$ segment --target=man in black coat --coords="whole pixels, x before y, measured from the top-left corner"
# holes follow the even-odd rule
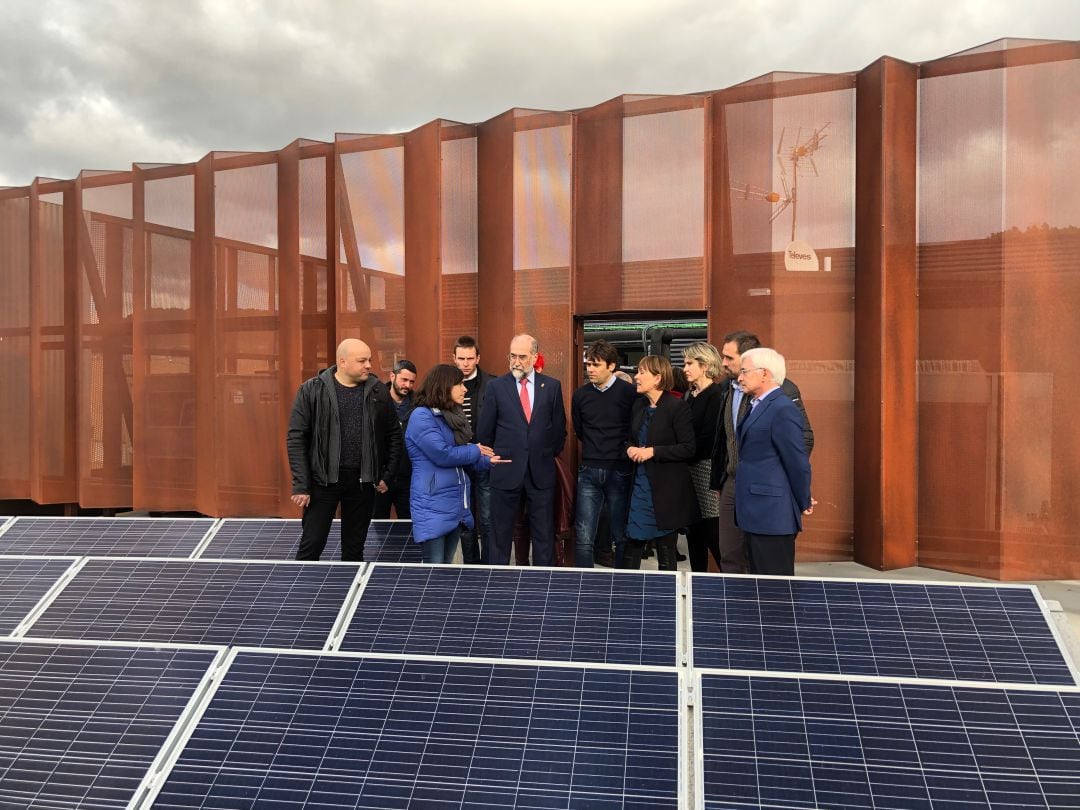
[[[386,492],[386,482],[394,478],[402,451],[402,438],[397,416],[385,385],[371,374],[371,351],[367,344],[357,339],[344,339],[336,351],[337,363],[301,384],[294,402],[287,433],[287,447],[292,477],[292,501],[304,509],[297,560],[319,560],[339,503],[342,511],[342,561],[362,561],[364,543],[373,511],[375,492]]]
[[[534,368],[539,350],[538,342],[531,335],[518,335],[510,342],[510,372],[488,382],[478,423],[477,436],[479,443],[493,448],[496,455],[510,462],[490,470],[492,537],[486,540],[487,563],[497,565],[508,565],[513,539],[513,530],[520,503],[524,497],[527,509],[534,565],[552,565],[554,556],[554,499],[556,483],[555,457],[562,451],[566,437],[566,418],[560,382],[555,378],[536,372]]]
[[[411,468],[407,453],[402,451],[396,474],[393,479],[387,481],[388,490],[384,492],[376,492],[374,519],[389,519],[393,508],[397,519],[407,520],[411,518],[410,498]],[[403,437],[408,418],[414,406],[413,391],[417,381],[417,372],[415,364],[407,359],[399,359],[393,364],[388,385],[388,391],[397,416]]]
[[[478,564],[486,561],[486,538],[491,537],[491,490],[488,470],[476,470],[469,473],[472,483],[472,508],[475,526],[472,530],[462,527],[461,536],[462,561],[466,564]],[[480,357],[478,343],[474,337],[466,335],[457,338],[453,353],[453,363],[463,372],[466,395],[463,408],[475,436],[487,386],[493,377],[478,366]]]
[[[712,453],[711,488],[719,492],[719,542],[721,554],[721,570],[725,573],[749,573],[749,566],[745,533],[735,524],[735,473],[738,465],[737,426],[750,410],[750,397],[745,396],[737,381],[743,352],[762,347],[756,334],[740,330],[726,335],[721,346],[721,358],[727,379],[718,382],[724,389]],[[785,378],[779,390],[792,401],[801,413],[803,442],[808,457],[814,445],[814,434],[798,387],[789,379]]]

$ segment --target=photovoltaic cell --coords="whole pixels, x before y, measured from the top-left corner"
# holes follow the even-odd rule
[[[86,563],[27,632],[35,637],[284,647],[302,649],[322,649],[358,572],[359,566],[314,564],[92,559]]]
[[[20,517],[0,537],[0,554],[75,556],[189,557],[215,523],[213,519],[126,518],[50,518]]]
[[[727,808],[1059,808],[1080,806],[1080,694],[1076,690],[967,688],[932,685],[702,674],[701,700],[704,806],[708,810]]]
[[[10,557],[0,559],[0,634],[10,634],[68,569],[72,564],[73,560],[47,559],[26,559]]]
[[[677,674],[666,672],[392,660],[346,656],[269,655],[244,652],[237,656],[166,780],[154,808],[301,807],[313,810],[348,807],[387,810],[398,808],[589,808],[596,810],[662,810],[679,806],[679,694]]]
[[[215,658],[216,651],[181,649],[158,649],[31,642],[0,642],[0,806],[11,808],[125,808]]]
[[[199,559],[245,559],[292,560],[296,558],[301,532],[301,520],[255,520],[225,519],[201,555]],[[422,548],[412,540],[412,521],[377,520],[371,522],[365,543],[365,560],[385,562],[422,562]],[[340,520],[335,520],[330,530],[327,545],[320,559],[328,561],[337,560],[341,558],[340,532]]]
[[[676,664],[676,577],[653,573],[617,573],[598,571],[448,566],[376,566],[371,570],[345,636],[341,649],[360,652],[395,653],[670,666]]]
[[[1073,686],[1075,680],[1033,592],[1026,588],[773,578],[727,577],[709,575],[692,577],[693,665],[709,668],[927,678]]]

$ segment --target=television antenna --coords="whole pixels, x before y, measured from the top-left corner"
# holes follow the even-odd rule
[[[803,139],[801,126],[797,130],[792,143],[785,145],[787,126],[781,130],[775,157],[780,170],[780,179],[783,192],[771,191],[749,184],[732,184],[731,190],[748,200],[759,200],[778,206],[769,217],[769,223],[773,222],[790,207],[792,214],[791,241],[795,241],[796,233],[799,176],[812,171],[815,177],[820,176],[813,157],[829,134],[825,132],[832,122],[828,122],[822,126],[813,130],[807,138]]]

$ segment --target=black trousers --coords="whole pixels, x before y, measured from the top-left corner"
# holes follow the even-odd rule
[[[746,534],[751,573],[756,574],[794,576],[795,545],[796,534],[784,535],[761,535],[747,532]]]
[[[302,534],[296,560],[307,561],[318,561],[324,549],[335,513],[340,503],[342,520],[341,527],[342,560],[352,562],[364,561],[364,545],[373,510],[375,490],[373,484],[361,482],[359,471],[340,470],[338,483],[325,487],[315,484],[311,485],[311,499],[302,517]]]
[[[520,503],[524,497],[528,516],[529,531],[532,548],[532,563],[536,566],[552,566],[554,558],[554,508],[555,487],[538,488],[533,485],[530,474],[526,473],[522,487],[514,490],[502,490],[493,487],[491,491],[491,518],[492,530],[490,538],[483,538],[486,545],[486,563],[493,565],[508,565],[513,544],[513,533]]]
[[[692,572],[707,572],[709,555],[711,553],[718,566],[722,566],[722,557],[719,544],[718,523],[721,518],[713,517],[700,520],[686,527],[686,531],[689,560]]]
[[[733,476],[728,476],[721,489],[719,499],[718,540],[720,557],[718,561],[722,572],[732,574],[744,574],[749,572],[746,535],[735,523],[735,481]]]
[[[410,487],[408,482],[399,482],[389,488],[386,493],[375,493],[375,501],[373,517],[377,519],[390,519],[392,505],[394,508],[397,519],[407,520],[411,519],[410,496]]]

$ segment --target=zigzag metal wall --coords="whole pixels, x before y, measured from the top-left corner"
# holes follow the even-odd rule
[[[1078,393],[1080,361],[1059,347],[1079,344],[1077,256],[1080,195],[1071,179],[1080,167],[1080,44],[1005,40],[918,66],[884,58],[855,74],[773,74],[717,92],[680,96],[625,96],[573,113],[514,109],[476,126],[436,120],[404,135],[338,135],[332,144],[301,140],[272,153],[212,153],[192,165],[147,165],[0,190],[0,404],[6,431],[0,462],[0,498],[228,515],[291,515],[283,440],[285,422],[298,382],[328,363],[339,338],[359,335],[372,345],[381,375],[402,355],[424,368],[446,357],[457,334],[479,334],[483,367],[500,372],[509,336],[525,330],[539,336],[549,367],[570,390],[579,379],[576,315],[707,312],[713,341],[734,328],[752,328],[783,352],[807,400],[819,441],[813,457],[818,510],[799,543],[803,558],[858,560],[881,567],[922,564],[1002,577],[1080,575],[1080,428],[1069,407]],[[771,220],[792,181],[791,151],[822,127],[826,137],[799,175],[797,201]],[[794,229],[817,253],[823,269],[811,274],[786,271],[783,251]]]

